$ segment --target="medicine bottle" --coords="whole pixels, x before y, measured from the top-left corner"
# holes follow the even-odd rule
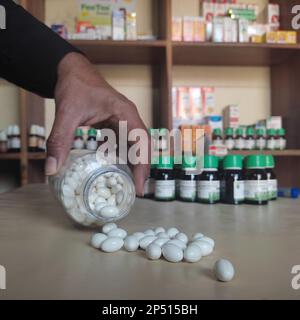
[[[84,150],[73,150],[57,175],[49,177],[49,181],[50,185],[56,197],[70,218],[77,223],[84,226],[95,227],[105,223],[119,220],[128,215],[135,200],[135,187],[130,169],[125,165],[113,164],[106,158],[95,152]]]
[[[96,151],[98,149],[97,134],[97,130],[93,128],[90,128],[88,131],[88,138],[86,144],[86,148],[87,150]]]
[[[268,179],[266,171],[266,157],[263,155],[251,155],[246,158],[245,164],[246,163],[245,188],[245,202],[249,204],[264,205],[268,203],[269,196],[268,189]]]
[[[38,146],[38,138],[39,140],[38,131],[39,127],[36,125],[32,125],[31,124],[29,133],[28,150],[30,152],[37,152],[39,151]]]
[[[165,128],[161,128],[159,131],[159,151],[164,151],[168,150],[168,145],[169,147],[168,140],[168,130]]]
[[[20,129],[18,125],[14,125],[12,128],[12,134],[10,138],[10,147],[9,151],[13,153],[17,153],[20,152],[21,148],[21,147]]]
[[[6,153],[8,150],[7,136],[5,131],[0,131],[0,153]]]
[[[278,189],[278,184],[276,176],[274,171],[275,165],[274,157],[271,155],[267,155],[266,158],[266,170],[268,182],[268,199],[271,200],[275,200],[277,199]]]
[[[221,146],[223,145],[222,130],[219,128],[217,128],[213,130],[212,139],[212,144],[216,146]]]
[[[155,190],[154,194],[155,200],[162,201],[170,201],[175,200],[175,177],[173,169],[174,162],[174,158],[170,156],[162,155],[159,158],[159,163],[158,163],[155,175]]]
[[[244,177],[242,169],[243,167],[243,158],[239,155],[229,155],[224,158],[223,163],[223,174],[221,182],[221,202],[228,204],[235,204],[235,205],[243,203],[245,198],[244,181]]]
[[[233,150],[234,148],[235,143],[234,142],[234,129],[232,128],[226,128],[225,133],[225,138],[224,143],[228,150]]]
[[[46,150],[46,143],[45,128],[43,127],[39,127],[38,142],[38,151],[43,152],[47,151]]]
[[[213,204],[220,201],[220,179],[218,171],[218,159],[216,156],[206,155],[204,157],[204,168],[202,173],[198,176],[197,191],[197,201],[203,203]]]
[[[144,186],[144,198],[146,198],[150,199],[154,197],[155,182],[156,164],[155,158],[154,157],[151,161],[150,175],[146,180]]]
[[[286,148],[287,141],[286,140],[286,135],[285,135],[286,133],[284,128],[280,128],[282,129],[278,129],[277,132],[276,149],[281,150],[285,150]]]
[[[253,150],[255,149],[255,145],[254,130],[252,127],[248,127],[246,130],[245,146],[245,150]]]
[[[84,149],[84,143],[83,134],[83,130],[81,128],[77,128],[75,132],[75,135],[73,143],[73,149],[77,150],[81,150]]]
[[[245,146],[245,140],[243,134],[243,129],[241,128],[237,128],[235,133],[235,137],[234,148],[236,150],[244,150]]]
[[[12,133],[13,129],[13,125],[9,125],[7,129],[7,146],[9,152],[10,150],[11,142],[11,138],[13,131]]]
[[[175,197],[176,199],[179,198],[180,188],[180,181],[181,171],[183,160],[183,158],[181,154],[180,156],[178,156],[174,157],[174,170],[173,168],[175,179]]]
[[[276,130],[274,129],[268,129],[267,132],[267,149],[270,150],[275,150],[277,145],[277,143]]]
[[[256,138],[255,149],[260,150],[265,150],[266,148],[266,144],[267,142],[265,134],[265,130],[262,128],[258,128],[256,131]]]
[[[198,176],[196,159],[198,159],[194,156],[184,156],[180,175],[179,188],[179,199],[183,201],[190,202],[194,202],[196,201],[197,191],[197,178]]]

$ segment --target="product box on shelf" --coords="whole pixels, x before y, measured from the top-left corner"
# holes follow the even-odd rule
[[[190,93],[191,112],[191,117],[194,119],[202,119],[204,114],[203,105],[203,100],[202,91],[200,87],[192,87],[189,89]]]
[[[276,4],[270,3],[266,5],[265,10],[265,17],[267,24],[268,24],[272,27],[271,28],[273,31],[277,31],[279,29],[280,25],[280,9],[279,4]]]
[[[206,22],[206,39],[207,41],[211,41],[212,40],[213,26],[213,20],[215,8],[215,3],[211,2],[208,2],[204,1],[203,3],[202,1],[202,6],[201,13],[204,18]]]
[[[193,40],[197,42],[205,42],[206,40],[206,26],[204,17],[194,17],[194,25],[193,32],[194,32],[193,36]]]
[[[182,18],[183,17],[172,17],[172,40],[175,41],[182,41],[183,37],[182,34],[183,28],[182,23],[183,25]]]
[[[266,34],[264,36],[264,42],[268,43],[273,44],[278,42],[278,33],[275,31],[268,31],[270,32],[266,32]]]
[[[126,40],[137,40],[137,17],[136,12],[126,12]]]
[[[188,16],[184,16],[183,19],[183,40],[189,42],[194,41],[194,17]]]
[[[114,10],[112,16],[113,21],[112,32],[112,36],[113,40],[125,40],[125,12],[122,10]]]
[[[266,120],[266,125],[267,129],[281,129],[282,127],[282,117],[280,116],[272,116]]]
[[[238,40],[238,27],[237,20],[229,18],[230,17],[224,17],[224,37],[223,41],[226,42],[237,42]]]
[[[213,19],[212,36],[212,41],[217,43],[220,42],[224,42],[224,17],[214,17]]]
[[[190,104],[190,92],[188,87],[178,87],[177,90],[177,117],[183,119],[189,119],[191,115]]]
[[[205,114],[208,115],[213,115],[215,112],[216,103],[215,100],[215,88],[213,87],[204,87],[202,88],[203,102],[203,110],[205,110]]]
[[[246,43],[250,41],[249,33],[248,31],[249,25],[249,21],[245,19],[239,19],[238,22],[238,41],[242,43]]]
[[[178,118],[177,109],[177,89],[178,88],[174,87],[172,89],[172,114],[174,119]]]
[[[224,108],[223,113],[224,124],[224,128],[238,128],[239,126],[239,109],[238,105],[228,105],[228,106]]]

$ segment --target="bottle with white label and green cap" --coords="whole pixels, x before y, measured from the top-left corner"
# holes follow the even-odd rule
[[[174,158],[171,156],[165,156],[163,155],[159,157],[159,161],[156,168],[155,181],[155,187],[154,194],[155,200],[162,201],[170,201],[175,200],[175,177],[173,169],[174,163]]]
[[[255,149],[255,145],[254,132],[254,128],[250,127],[249,126],[246,130],[245,147],[246,150],[251,150]]]
[[[276,176],[274,171],[275,165],[275,161],[273,156],[271,155],[267,155],[266,158],[266,170],[268,181],[268,188],[269,200],[275,200],[277,199],[278,189],[278,184]]]
[[[285,150],[286,148],[287,143],[286,136],[286,132],[284,128],[280,128],[282,129],[278,129],[277,132],[276,149],[281,150]]]
[[[245,184],[245,201],[249,204],[264,205],[268,204],[269,197],[268,184],[268,179],[266,171],[266,156],[262,155],[251,155],[246,158],[245,165],[246,165]]]
[[[81,128],[77,128],[75,132],[75,135],[73,143],[73,149],[80,150],[84,149],[84,143],[83,134],[83,130]]]
[[[196,156],[184,156],[182,165],[181,170],[179,184],[179,196],[180,200],[188,202],[193,202],[196,200],[197,188],[197,160]]]
[[[204,155],[204,167],[203,172],[199,175],[198,179],[197,188],[197,201],[203,203],[214,204],[220,202],[220,179],[218,171],[218,167],[219,163],[217,156],[208,155]]]
[[[97,134],[97,130],[93,128],[90,128],[88,131],[88,137],[86,145],[87,150],[96,151],[98,149]]]
[[[234,149],[237,150],[244,150],[245,148],[245,139],[243,133],[243,128],[240,127],[236,129],[235,134],[235,138]]]

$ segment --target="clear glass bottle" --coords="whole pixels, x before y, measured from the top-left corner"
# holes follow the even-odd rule
[[[243,135],[243,129],[241,128],[237,128],[235,134],[235,138],[234,149],[237,150],[244,150],[245,146],[245,139]]]
[[[183,159],[182,167],[180,175],[179,188],[179,199],[182,201],[191,202],[195,202],[197,193],[197,162],[196,164],[197,158],[194,156],[184,156]]]
[[[277,199],[278,189],[278,184],[276,176],[274,171],[275,165],[275,161],[273,156],[271,155],[267,155],[266,158],[266,170],[268,181],[268,188],[269,200],[275,200]]]
[[[73,150],[59,173],[55,176],[49,178],[49,182],[54,192],[56,197],[70,218],[77,223],[84,226],[97,226],[122,219],[128,214],[135,200],[135,187],[130,170],[126,165],[111,164],[98,153],[85,150]]]
[[[212,139],[212,144],[216,146],[222,146],[223,144],[222,130],[219,128],[217,128],[213,130]]]
[[[220,202],[220,177],[218,171],[218,159],[216,156],[206,155],[204,157],[204,167],[203,172],[199,175],[198,179],[197,188],[197,201],[201,203],[214,204]]]
[[[252,127],[248,127],[246,130],[245,146],[245,150],[253,150],[255,149],[255,145],[254,130]]]
[[[276,130],[274,129],[268,129],[267,132],[267,150],[275,150],[276,148],[277,143]]]
[[[226,128],[225,133],[225,138],[224,143],[228,150],[233,150],[234,148],[234,129],[232,128]]]
[[[285,150],[286,148],[287,142],[286,137],[286,133],[284,128],[282,128],[277,130],[277,134],[276,149],[281,150]]]
[[[266,148],[267,142],[265,134],[265,129],[261,128],[258,128],[256,131],[256,136],[255,149],[260,150],[265,150]]]

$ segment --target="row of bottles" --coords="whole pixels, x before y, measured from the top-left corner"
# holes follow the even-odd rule
[[[96,151],[98,148],[97,134],[97,130],[93,128],[90,128],[88,131],[88,137],[85,141],[84,137],[84,133],[82,129],[81,128],[77,128],[75,132],[73,144],[72,148],[77,150],[81,150],[85,149],[93,151]]]
[[[41,126],[34,124],[30,126],[30,128],[28,140],[28,151],[31,152],[45,152],[46,150],[46,143],[45,128]]]
[[[21,148],[20,127],[17,125],[9,125],[6,131],[1,131],[0,134],[0,153],[4,153],[8,152],[12,153],[16,153],[20,152]]]

